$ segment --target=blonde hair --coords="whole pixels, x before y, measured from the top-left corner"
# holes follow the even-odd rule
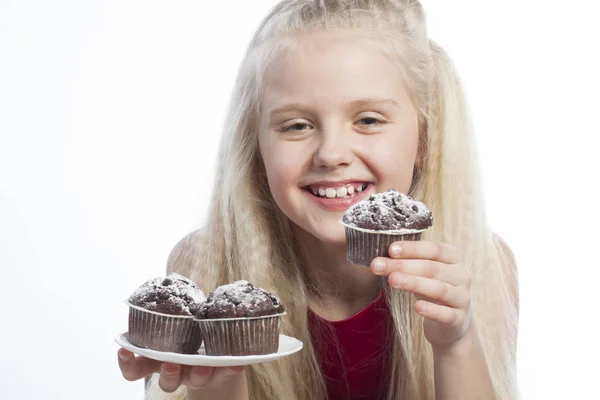
[[[429,206],[435,218],[434,225],[422,239],[446,242],[461,249],[472,280],[472,307],[496,394],[499,399],[513,399],[517,397],[515,362],[517,307],[514,294],[516,280],[498,242],[487,225],[474,144],[464,99],[455,69],[444,51],[428,38],[422,5],[416,0],[286,0],[279,3],[265,18],[251,42],[239,72],[226,122],[220,150],[217,173],[206,228],[182,241],[175,250],[170,261],[173,269],[193,279],[206,291],[237,279],[247,279],[279,295],[288,308],[288,315],[282,322],[282,333],[299,338],[305,345],[304,350],[280,361],[255,365],[246,369],[250,399],[320,400],[326,398],[324,380],[312,346],[307,317],[307,284],[289,219],[277,207],[268,189],[263,165],[259,155],[257,134],[261,94],[266,71],[274,59],[292,45],[297,34],[341,29],[358,30],[373,39],[400,64],[419,115],[420,146],[410,194]],[[395,328],[392,350],[395,354],[389,378],[390,386],[388,399],[434,399],[433,366],[432,351],[422,332],[422,318],[414,312],[414,296],[387,287],[386,294]],[[153,377],[147,394],[151,397],[162,395]],[[185,398],[185,388],[163,398]]]

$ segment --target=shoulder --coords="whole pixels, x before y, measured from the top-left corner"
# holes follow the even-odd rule
[[[509,289],[513,296],[513,297],[518,312],[519,304],[519,296],[518,275],[517,262],[514,253],[507,243],[498,235],[494,233],[493,238],[494,244],[498,252],[500,263],[504,273]]]
[[[199,253],[199,248],[203,232],[202,228],[189,233],[178,242],[170,252],[167,262],[167,273],[176,272],[180,273],[188,270],[194,259]]]
[[[516,264],[516,259],[514,254],[512,250],[506,242],[505,240],[501,238],[497,233],[493,233],[493,239],[496,246],[499,250],[503,260],[513,268],[516,269],[517,265]]]

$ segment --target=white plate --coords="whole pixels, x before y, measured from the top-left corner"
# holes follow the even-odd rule
[[[240,356],[208,356],[204,354],[204,346],[202,346],[198,354],[184,354],[169,352],[164,352],[138,347],[130,343],[126,332],[115,337],[116,343],[122,347],[136,354],[160,361],[195,366],[201,366],[222,367],[247,365],[266,362],[276,360],[290,355],[297,352],[303,348],[303,343],[295,338],[284,335],[280,335],[279,340],[279,348],[277,353],[262,355]]]

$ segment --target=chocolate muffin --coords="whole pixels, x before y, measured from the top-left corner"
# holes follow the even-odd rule
[[[342,222],[347,225],[352,227],[376,231],[422,231],[430,227],[433,221],[431,213],[426,206],[422,203],[413,199],[409,196],[392,189],[387,192],[372,195],[367,199],[356,204],[348,209],[342,218]]]
[[[228,355],[237,356],[267,354],[278,352],[280,319],[285,312],[284,306],[278,297],[262,288],[258,288],[247,281],[241,280],[233,283],[221,286],[211,292],[196,314],[196,318],[200,323],[205,341],[205,350],[207,355]]]
[[[422,232],[429,228],[433,222],[432,214],[424,204],[391,188],[388,192],[376,194],[354,205],[347,210],[340,222],[345,226],[348,260],[359,265],[369,266],[372,260],[376,257],[381,256],[385,257],[389,256],[388,249],[392,242],[406,240],[420,240]]]
[[[148,280],[133,293],[127,301],[130,307],[129,320],[129,339],[131,343],[137,346],[156,350],[190,354],[197,353],[202,341],[201,333],[198,325],[194,320],[194,316],[206,298],[201,289],[192,281],[176,273],[172,273],[168,277]]]

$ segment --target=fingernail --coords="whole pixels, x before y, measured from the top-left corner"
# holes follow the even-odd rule
[[[400,255],[402,251],[402,247],[401,246],[397,244],[394,244],[390,247],[389,252],[390,250],[390,255],[397,256],[399,256]]]
[[[167,374],[174,374],[179,373],[179,367],[177,364],[165,363],[163,365],[164,372]]]
[[[242,371],[246,368],[243,366],[233,366],[229,368],[231,369],[229,370],[231,370],[235,373],[243,372]]]
[[[118,357],[122,360],[120,361],[127,362],[131,360],[129,359],[131,359],[129,354],[124,354],[123,352],[119,351],[118,353]]]
[[[193,367],[192,371],[194,375],[195,375],[198,377],[202,377],[202,378],[206,377],[211,374],[212,370],[211,368],[203,366],[196,366],[198,367]]]
[[[384,271],[386,265],[384,260],[380,259],[376,259],[373,263],[373,267],[375,272],[378,273],[380,273]]]
[[[403,287],[406,282],[406,278],[403,274],[397,273],[396,273],[393,279],[393,286],[396,287]]]

